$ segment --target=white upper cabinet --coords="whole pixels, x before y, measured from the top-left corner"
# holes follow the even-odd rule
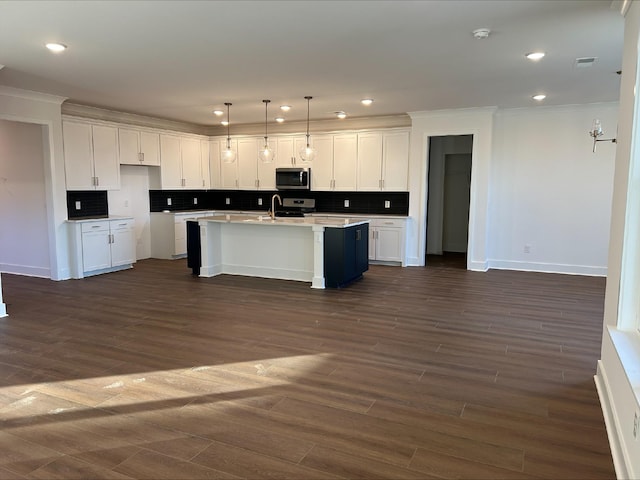
[[[203,179],[201,139],[197,138],[176,136],[178,135],[160,134],[160,141],[161,165],[160,171],[161,183],[161,189],[202,189],[207,182]]]
[[[334,182],[333,167],[333,135],[313,135],[310,139],[310,144],[317,152],[316,158],[311,162],[299,162],[301,166],[308,166],[311,170],[311,181],[313,190],[321,191],[332,190]]]
[[[299,153],[306,145],[306,136],[296,135],[298,136],[280,136],[276,137],[276,152],[275,167],[304,167],[308,165],[299,158]]]
[[[237,159],[232,163],[225,163],[222,159],[220,162],[220,188],[229,190],[230,189],[238,189],[238,163]],[[227,143],[226,139],[219,141],[219,149],[220,155],[222,158],[222,152],[226,149]],[[237,140],[233,139],[230,139],[230,147],[237,152],[238,150]]]
[[[210,142],[207,140],[200,140],[201,164],[202,189],[207,189],[211,188],[211,184],[210,163]]]
[[[184,189],[202,189],[201,158],[200,139],[188,138],[184,137],[180,139],[181,158],[182,178],[181,184]]]
[[[180,144],[180,137],[173,135],[160,134],[161,170],[161,185],[162,189],[182,189],[182,183],[181,159]]]
[[[382,145],[382,132],[358,133],[358,152],[357,156],[358,182],[357,184],[358,190],[366,191],[379,190],[382,188],[381,174],[382,170],[382,160],[383,156]]]
[[[356,134],[341,134],[333,136],[333,190],[340,191],[355,191],[357,183],[357,158],[358,146]]]
[[[237,141],[237,156],[236,161],[238,165],[238,188],[241,190],[255,190],[258,188],[257,181],[257,159],[259,142],[257,138],[239,138]]]
[[[120,188],[119,166],[118,159],[118,136],[116,127],[64,120],[63,125],[63,137],[65,157],[66,190],[116,190]]]
[[[358,174],[358,191],[406,191],[408,186],[409,138],[409,133],[405,131],[397,131],[395,132],[367,132],[358,134],[358,164],[357,168]]]
[[[278,154],[278,147],[276,139],[269,138],[268,141],[270,147],[274,153],[275,157],[274,161],[270,163],[264,163],[259,159],[257,158],[258,152],[256,150],[257,166],[257,178],[258,182],[257,185],[259,190],[275,190],[275,171]],[[260,138],[258,144],[259,149],[264,146],[264,138]]]
[[[214,139],[209,141],[209,162],[210,184],[210,188],[215,189],[222,189],[221,174],[221,146],[224,142],[224,140]]]
[[[135,165],[145,165],[160,166],[159,134],[154,132],[139,131],[134,129],[118,127],[119,153],[119,160],[120,164]]]

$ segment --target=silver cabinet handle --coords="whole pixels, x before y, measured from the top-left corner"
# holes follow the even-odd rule
[[[144,162],[144,152],[143,154],[142,152],[138,154],[139,160],[140,162]]]

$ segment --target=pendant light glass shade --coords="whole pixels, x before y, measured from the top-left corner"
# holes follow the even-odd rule
[[[273,151],[270,147],[268,141],[267,127],[268,117],[268,105],[270,102],[270,100],[263,100],[265,107],[265,131],[264,142],[263,146],[259,149],[258,154],[258,159],[264,163],[270,163],[274,161],[275,155]]]
[[[317,151],[311,147],[309,139],[310,138],[309,129],[309,106],[310,100],[314,97],[308,96],[303,97],[307,100],[307,123],[306,142],[306,146],[301,149],[299,153],[302,161],[307,162],[312,162],[317,156]]]
[[[227,108],[227,140],[226,147],[221,153],[222,159],[224,163],[229,164],[234,163],[236,158],[236,151],[231,148],[231,142],[229,130],[230,121],[229,112],[229,107],[233,104],[229,103],[224,103]]]

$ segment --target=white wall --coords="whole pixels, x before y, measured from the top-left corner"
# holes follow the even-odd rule
[[[43,143],[45,195],[47,208],[47,232],[49,251],[50,277],[55,280],[70,278],[67,228],[65,223],[67,216],[62,134],[61,103],[66,99],[59,97],[0,86],[0,119],[37,124],[42,126],[45,138]]]
[[[50,265],[44,171],[43,129],[42,125],[0,120],[0,226],[0,271],[50,278]]]
[[[149,169],[158,170],[158,167],[120,165],[120,190],[108,192],[109,215],[117,215],[130,216],[134,218],[135,222],[136,254],[136,260],[150,258],[151,254],[150,225],[149,175]]]
[[[616,137],[618,103],[613,103],[500,110],[495,115],[493,152],[491,167],[489,226],[489,268],[497,268],[594,275],[606,275],[611,203],[616,145],[609,142],[598,142],[596,154],[592,152],[592,139],[588,134],[594,118],[601,120],[605,134],[602,138]],[[529,253],[524,252],[527,245]]]
[[[634,218],[640,210],[637,204],[632,204],[634,194],[628,196],[631,166],[635,165],[637,176],[640,163],[638,153],[640,138],[640,103],[634,92],[640,87],[640,76],[638,72],[640,53],[640,2],[632,2],[625,17],[625,31],[617,144],[610,233],[610,238],[601,359],[598,365],[596,381],[606,423],[615,467],[618,478],[640,478],[640,434],[633,438],[633,423],[635,415],[640,415],[640,336],[634,325],[638,320],[638,290],[628,292],[626,284],[640,269],[637,263],[628,261],[629,253],[638,251],[637,237],[638,219]],[[625,245],[625,232],[629,233],[630,238],[636,237],[632,244]]]
[[[7,315],[6,305],[3,301],[2,286],[1,278],[1,274],[0,277],[0,318],[8,316]]]

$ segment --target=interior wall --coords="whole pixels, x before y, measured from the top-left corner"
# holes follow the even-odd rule
[[[592,152],[592,139],[588,134],[595,117],[601,119],[606,139],[616,135],[618,102],[597,104],[500,110],[495,116],[494,147],[491,169],[491,187],[489,236],[490,268],[495,268],[595,275],[606,275],[610,217],[616,144],[599,142],[596,153]]]
[[[444,209],[445,160],[447,155],[453,154],[472,153],[472,145],[473,139],[471,135],[460,135],[458,136],[434,136],[429,139],[428,170],[428,197],[426,243],[426,253],[440,255],[444,252],[442,246],[443,241]]]
[[[444,252],[466,253],[468,245],[468,220],[470,204],[471,158],[471,153],[464,154],[448,154],[445,158],[444,201],[442,248]]]
[[[50,266],[44,172],[43,126],[36,124],[0,120],[0,223],[8,228],[0,228],[0,271],[50,278]]]
[[[43,136],[45,198],[47,207],[47,232],[50,272],[50,277],[55,280],[70,279],[69,245],[66,221],[67,216],[62,131],[61,104],[65,99],[61,97],[22,90],[8,87],[0,86],[0,119],[41,125]]]
[[[121,165],[120,170],[120,176],[121,186],[119,191],[108,191],[109,215],[115,215],[130,216],[134,218],[135,222],[136,254],[137,261],[151,257],[150,236],[150,213],[149,184],[149,170],[157,167]]]

